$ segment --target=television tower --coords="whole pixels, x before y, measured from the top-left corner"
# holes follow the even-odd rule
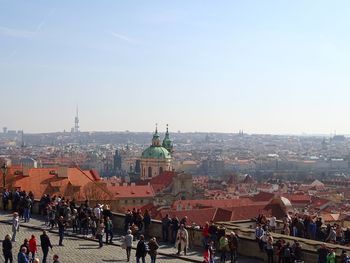
[[[75,123],[74,127],[74,131],[75,133],[79,132],[79,124],[78,109],[78,105],[76,109],[76,114],[74,123]]]

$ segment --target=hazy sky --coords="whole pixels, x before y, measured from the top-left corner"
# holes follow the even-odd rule
[[[329,133],[335,130],[339,133],[350,133],[350,1],[295,0],[291,1],[244,0],[238,1],[84,1],[30,1],[0,0],[0,127],[6,126],[10,129],[22,129],[26,132],[38,132],[70,130],[73,125],[76,105],[79,105],[81,131],[114,130],[152,131],[156,122],[161,131],[168,122],[172,131],[211,131],[234,132],[243,129],[248,132],[267,133]]]

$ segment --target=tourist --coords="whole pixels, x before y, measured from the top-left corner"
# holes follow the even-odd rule
[[[12,241],[15,242],[16,242],[16,235],[19,230],[20,225],[19,220],[19,216],[17,212],[15,212],[13,213],[12,226]]]
[[[142,235],[140,235],[140,239],[137,245],[136,252],[136,263],[140,263],[140,259],[142,259],[142,263],[145,263],[145,257],[148,251],[147,250],[146,243],[144,241],[144,236]]]
[[[129,230],[131,229],[127,230],[127,235],[125,237],[124,242],[124,246],[126,250],[127,258],[128,263],[130,260],[131,251],[133,243],[133,239],[134,239],[133,235],[131,234],[131,230]]]
[[[63,217],[64,216],[60,216],[58,221],[57,224],[58,222],[59,242],[59,246],[63,246],[64,233],[65,231],[66,223]]]
[[[29,251],[31,254],[31,258],[34,259],[35,257],[36,252],[37,254],[37,244],[36,239],[34,235],[32,235],[30,240],[29,241]]]
[[[101,222],[98,226],[97,230],[96,231],[96,236],[99,242],[99,248],[102,248],[103,244],[103,239],[105,226],[104,225],[103,220],[101,220]]]
[[[228,240],[226,236],[224,235],[220,237],[219,242],[220,259],[220,261],[221,263],[225,263],[226,259],[226,253],[228,250]]]
[[[326,257],[327,263],[336,263],[336,255],[333,249],[330,249]]]
[[[5,237],[4,241],[2,243],[3,253],[5,261],[5,263],[12,263],[13,261],[12,251],[12,247],[11,236],[7,234]]]
[[[8,206],[10,197],[10,194],[7,189],[5,189],[2,195],[3,209],[5,211],[7,211]]]
[[[327,260],[328,250],[325,243],[321,244],[321,247],[317,250],[318,256],[318,263],[327,263]]]
[[[180,228],[177,233],[175,246],[178,250],[177,255],[181,255],[180,254],[183,249],[185,255],[187,254],[188,242],[188,233],[184,226],[185,225],[180,225]]]
[[[271,232],[275,232],[277,224],[276,219],[276,217],[274,216],[272,216],[269,221],[269,227]]]
[[[24,246],[26,249],[26,254],[29,259],[29,243],[28,239],[24,239],[24,241],[22,245],[20,247],[20,251]]]
[[[174,216],[171,221],[171,234],[172,242],[175,243],[176,243],[177,231],[178,233],[179,227],[180,226],[179,219],[175,216]]]
[[[50,247],[52,251],[52,245],[48,236],[46,230],[43,230],[43,234],[41,235],[40,236],[41,245],[43,254],[43,258],[42,263],[47,263],[47,258],[49,249]]]
[[[340,260],[341,260],[340,263],[348,263],[350,262],[350,258],[347,254],[347,251],[346,250],[342,250],[342,255],[341,253]]]
[[[209,232],[209,238],[215,243],[217,242],[218,236],[217,237],[218,233],[218,228],[214,223],[212,219],[209,223],[208,234]]]
[[[149,250],[149,254],[151,258],[151,263],[156,263],[157,249],[158,251],[159,246],[157,242],[155,237],[154,237],[152,238],[151,238],[148,244]]]
[[[162,220],[162,241],[164,242],[168,242],[169,238],[169,229],[171,222],[171,221],[168,214],[166,214],[166,215]]]
[[[292,258],[292,254],[290,244],[291,243],[287,242],[283,250],[283,262],[286,263],[291,263],[292,261],[291,262]]]
[[[60,263],[59,260],[59,256],[55,254],[53,257],[53,263]]]
[[[106,244],[108,244],[108,239],[111,245],[113,242],[113,224],[111,219],[109,218],[111,217],[107,217],[106,220],[105,226],[106,240]]]
[[[29,222],[31,216],[32,202],[31,198],[28,196],[27,195],[24,201],[24,222]]]
[[[264,231],[261,225],[262,224],[257,224],[257,226],[255,232],[255,236],[259,246],[261,252],[263,252],[264,247],[264,243],[262,239],[263,235],[264,235]]]
[[[21,247],[20,252],[18,254],[18,263],[29,263],[29,261],[28,257],[26,253],[27,251],[26,247]]]
[[[232,263],[236,263],[237,261],[238,242],[238,238],[235,232],[231,232],[230,235],[229,239],[228,237],[228,242],[230,253],[230,262]]]
[[[272,233],[267,232],[267,235],[266,250],[268,263],[273,263],[273,238],[271,234]]]
[[[203,247],[206,247],[208,245],[209,237],[209,223],[207,222],[206,221],[205,225],[202,230],[202,243]],[[212,240],[212,241],[216,242],[213,240]]]
[[[148,238],[149,232],[149,227],[151,223],[151,217],[149,211],[146,209],[143,216],[144,231],[144,235],[147,239]]]
[[[333,226],[332,228],[331,226],[329,234],[325,241],[328,242],[332,243],[336,243],[336,232]]]

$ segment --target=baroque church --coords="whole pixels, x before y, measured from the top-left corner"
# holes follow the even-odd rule
[[[141,171],[140,180],[149,180],[161,174],[166,171],[172,171],[173,167],[172,168],[172,163],[173,143],[169,136],[168,125],[167,126],[165,136],[161,144],[161,142],[157,127],[153,136],[152,140],[152,144],[142,152],[141,161]]]

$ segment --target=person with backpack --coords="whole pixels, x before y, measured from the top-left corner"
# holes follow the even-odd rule
[[[140,263],[140,258],[142,261],[142,263],[145,263],[145,257],[148,251],[148,248],[144,240],[144,236],[142,235],[140,235],[140,239],[137,245],[136,250],[136,263]]]

